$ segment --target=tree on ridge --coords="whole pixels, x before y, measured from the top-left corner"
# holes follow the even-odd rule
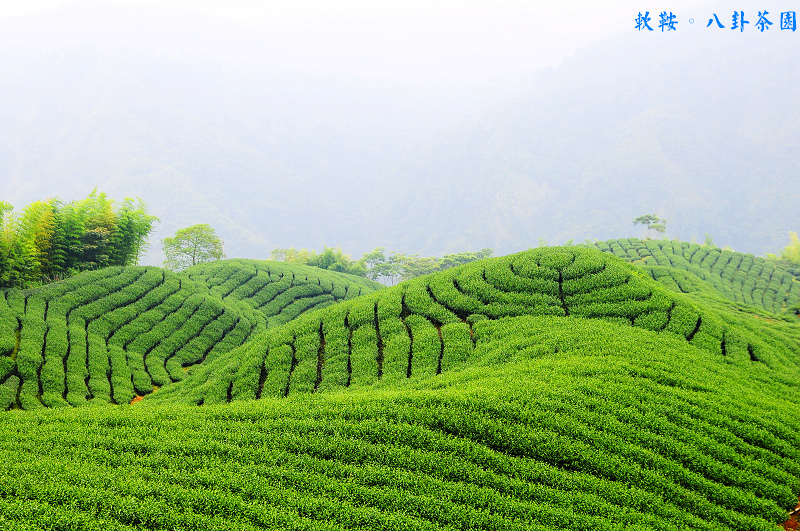
[[[198,224],[177,230],[174,237],[167,237],[162,240],[162,248],[165,255],[164,267],[174,271],[178,271],[202,263],[224,258],[223,240],[216,234],[214,229],[208,224]]]
[[[646,226],[646,234],[645,239],[650,239],[650,231],[653,230],[659,232],[662,236],[665,231],[667,220],[659,218],[656,214],[649,214],[640,216],[633,220],[633,225],[641,224]]]

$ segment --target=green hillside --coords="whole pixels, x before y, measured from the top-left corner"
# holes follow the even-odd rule
[[[670,332],[717,355],[727,349],[724,323],[714,311],[699,308],[691,301],[672,293],[634,267],[596,250],[577,247],[539,249],[500,258],[479,261],[407,282],[324,310],[310,313],[286,325],[269,331],[245,346],[198,369],[184,383],[159,393],[154,399],[167,402],[182,394],[192,403],[216,403],[232,399],[258,398],[265,394],[275,396],[370,384],[377,381],[394,382],[409,378],[439,374],[471,360],[479,337],[475,328],[482,320],[518,316],[565,316],[601,319],[660,332]]]
[[[800,280],[775,263],[755,256],[692,243],[669,240],[641,240],[634,238],[624,238],[591,244],[599,250],[612,253],[622,259],[644,267],[653,278],[675,291],[686,293],[706,289],[710,286],[728,299],[760,308],[775,313],[780,313],[800,303]],[[699,283],[696,279],[702,279],[705,283]],[[681,272],[692,273],[687,276]]]
[[[800,470],[796,384],[770,377],[772,370],[739,357],[712,356],[679,338],[624,325],[582,318],[518,317],[482,324],[479,351],[485,363],[391,387],[360,387],[334,392],[201,407],[139,405],[113,409],[4,413],[0,429],[5,466],[0,470],[0,519],[11,529],[189,529],[457,529],[552,530],[557,529],[772,530],[797,500]]]
[[[382,285],[368,279],[295,264],[252,260],[233,259],[205,263],[189,268],[183,272],[189,278],[208,287],[210,291],[225,300],[243,301],[248,306],[265,317],[268,328],[287,322],[306,311],[323,308],[337,301],[348,300],[381,289]]]
[[[381,286],[368,280],[303,266],[258,261],[232,260],[197,266],[178,274],[151,267],[110,268],[89,272],[33,290],[8,290],[0,298],[0,409],[71,406],[100,402],[121,404],[185,377],[185,369],[244,344],[251,336],[312,309],[375,290]]]
[[[252,333],[249,342],[190,368],[186,377],[149,395],[139,404],[105,408],[44,409],[0,412],[0,529],[227,529],[634,530],[774,530],[796,504],[800,487],[800,322],[795,315],[779,315],[723,297],[709,283],[686,271],[697,289],[678,294],[653,279],[650,271],[593,248],[544,248],[472,263],[303,314],[286,324]],[[242,281],[224,283],[238,273],[215,270],[187,272],[209,287],[209,296],[224,303],[260,307]]]

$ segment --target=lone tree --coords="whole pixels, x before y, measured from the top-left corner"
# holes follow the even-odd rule
[[[199,224],[177,230],[174,237],[167,237],[162,240],[162,248],[165,255],[164,267],[174,271],[178,271],[197,264],[224,258],[223,242],[221,238],[217,236],[214,229],[209,224]]]
[[[633,222],[634,225],[641,224],[646,226],[646,239],[650,239],[650,231],[653,230],[659,232],[662,236],[665,231],[667,220],[659,218],[656,214],[648,214],[637,217]]]

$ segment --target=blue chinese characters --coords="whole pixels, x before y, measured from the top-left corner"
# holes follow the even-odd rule
[[[677,16],[673,12],[661,11],[659,15],[659,21],[658,26],[662,33],[666,31],[675,30],[678,23]],[[789,30],[795,32],[797,28],[795,11],[781,12],[779,20],[781,30]],[[731,17],[731,24],[730,29],[744,32],[745,26],[751,24],[750,20],[745,20],[745,11],[734,11]],[[769,10],[758,11],[758,19],[753,26],[763,33],[773,25],[772,21],[767,18]],[[654,31],[650,24],[651,18],[647,10],[643,16],[640,11],[635,19],[635,29]],[[716,13],[712,13],[705,28],[715,25],[718,30],[726,28]],[[688,22],[693,23],[694,19],[690,18]]]

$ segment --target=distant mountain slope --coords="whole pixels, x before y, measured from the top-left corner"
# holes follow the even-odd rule
[[[800,303],[800,278],[795,277],[780,266],[763,258],[713,247],[670,240],[640,240],[636,238],[624,238],[588,244],[602,251],[610,252],[625,260],[644,267],[655,279],[675,291],[684,293],[704,289],[690,277],[680,274],[681,269],[705,281],[722,295],[736,302],[750,305],[775,313],[780,313]]]
[[[791,31],[724,33],[694,26],[671,36],[632,33],[580,51],[558,68],[542,72],[531,91],[500,106],[426,147],[387,179],[396,193],[380,202],[373,212],[382,225],[393,223],[397,230],[395,247],[417,249],[492,247],[502,253],[530,247],[541,237],[555,246],[568,240],[605,239],[632,233],[632,219],[652,211],[668,219],[667,236],[687,240],[709,232],[717,243],[759,255],[785,246],[787,232],[797,230],[797,209],[800,199],[797,177],[800,173],[800,108],[794,104],[800,70],[784,67],[800,61],[800,42]]]
[[[32,290],[8,290],[0,295],[0,409],[18,406],[27,409],[105,402],[121,404],[185,377],[185,368],[211,359],[247,342],[253,335],[291,319],[314,307],[321,307],[383,287],[368,280],[300,265],[232,260],[200,265],[178,274],[151,267],[108,268],[79,274],[69,279]]]
[[[201,16],[183,18],[162,10],[110,4],[79,4],[21,19],[0,20],[0,98],[7,103],[0,108],[0,198],[19,208],[35,200],[56,196],[68,201],[84,196],[96,186],[114,197],[141,196],[160,219],[152,239],[154,243],[178,229],[200,222],[210,223],[225,240],[229,256],[264,258],[273,247],[339,245],[362,253],[376,246],[358,242],[364,235],[363,204],[386,192],[375,188],[376,176],[390,170],[410,149],[460,121],[460,116],[486,109],[485,100],[498,101],[501,97],[466,88],[457,95],[450,90],[388,85],[347,75],[294,71],[272,64],[269,48],[252,49],[260,30]],[[154,244],[146,263],[160,264],[158,245]]]
[[[280,396],[372,384],[379,381],[399,383],[407,379],[437,375],[471,362],[486,331],[481,320],[528,315],[549,315],[603,319],[656,331],[671,332],[716,355],[731,350],[734,344],[726,344],[723,323],[713,310],[705,311],[607,253],[579,247],[543,248],[499,258],[482,260],[407,282],[321,311],[311,312],[292,322],[264,333],[249,344],[196,369],[181,384],[160,391],[151,397],[156,402],[179,400],[195,403],[214,403],[265,396]]]
[[[161,220],[152,242],[183,226],[208,221],[224,237],[230,255],[258,259],[275,247],[341,245],[356,255],[381,245],[408,253],[442,254],[489,247],[500,255],[528,248],[541,237],[552,244],[632,234],[630,220],[649,211],[668,218],[668,236],[687,240],[710,232],[717,243],[758,255],[782,248],[788,231],[797,230],[800,112],[795,104],[800,42],[791,31],[735,32],[687,26],[670,35],[631,33],[580,51],[557,68],[538,73],[516,97],[492,108],[456,89],[439,92],[366,82],[352,77],[289,72],[255,62],[228,62],[203,56],[157,53],[145,46],[101,51],[87,44],[40,50],[34,47],[42,27],[60,27],[61,18],[50,14],[46,25],[38,18],[0,23],[0,98],[7,103],[0,108],[0,197],[18,207],[53,194],[67,200],[85,196],[96,185],[114,197],[141,196]],[[109,35],[121,24],[124,34],[167,36],[163,24],[154,32],[143,14],[112,6],[106,21]],[[147,260],[160,263],[156,245]],[[477,118],[465,123],[456,117],[471,114]]]

